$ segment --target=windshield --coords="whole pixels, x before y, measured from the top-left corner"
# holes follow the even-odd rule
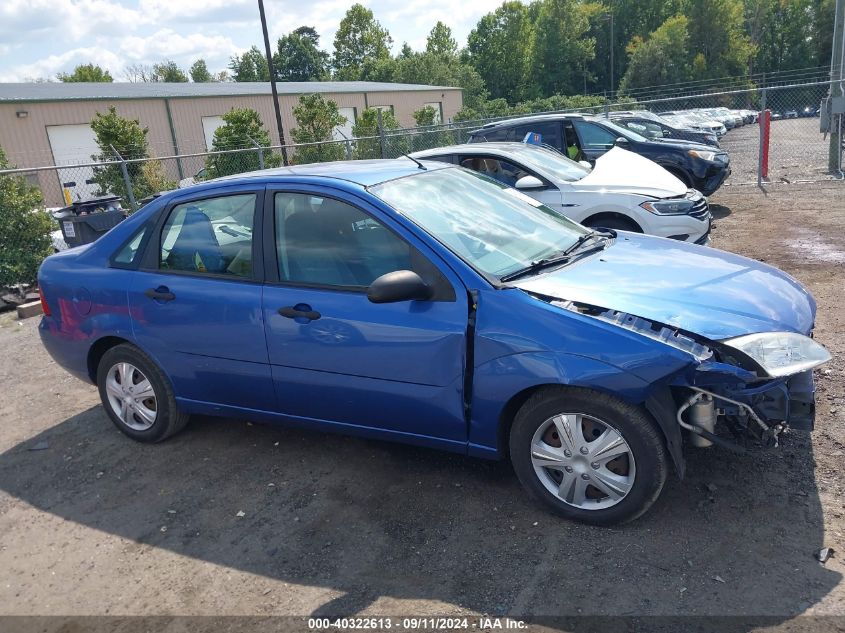
[[[600,124],[606,128],[615,132],[617,136],[621,136],[637,142],[648,142],[646,138],[629,129],[620,126],[608,120],[602,120]]]
[[[419,226],[475,269],[489,276],[498,278],[560,253],[577,242],[578,238],[589,232],[584,227],[554,213],[551,209],[516,190],[507,187],[482,175],[461,168],[447,168],[423,172],[370,187],[369,191]]]
[[[507,149],[508,153],[519,160],[524,166],[531,170],[543,173],[557,180],[571,182],[577,181],[583,178],[591,171],[578,163],[567,158],[559,152],[534,145],[520,144],[515,144]]]

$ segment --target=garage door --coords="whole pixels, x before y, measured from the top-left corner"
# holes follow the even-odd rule
[[[214,134],[217,129],[225,124],[225,122],[221,116],[205,116],[201,118],[207,151],[211,151],[213,144]]]
[[[353,138],[352,129],[356,121],[356,108],[352,107],[340,107],[338,110],[340,115],[346,119],[344,123],[336,127],[333,131],[333,138],[336,140],[341,140]]]
[[[100,151],[96,143],[94,133],[88,124],[47,126],[47,132],[54,160],[54,164],[58,166],[69,165],[76,165],[93,162],[92,156],[97,155]],[[95,197],[99,187],[92,181],[94,174],[92,167],[74,167],[57,170],[61,187],[67,191],[73,201],[86,200]]]

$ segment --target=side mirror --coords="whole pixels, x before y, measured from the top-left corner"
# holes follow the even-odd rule
[[[614,145],[618,147],[626,147],[630,144],[629,143],[628,139],[624,137],[618,137],[615,142]]]
[[[367,291],[367,297],[371,303],[391,303],[415,300],[428,300],[431,296],[432,290],[417,273],[409,270],[399,270],[382,275],[373,281]]]
[[[577,162],[584,167],[588,169],[592,169],[593,165],[587,161],[583,160]]]
[[[513,187],[519,190],[530,190],[543,189],[546,185],[538,178],[534,176],[528,175],[517,180]]]

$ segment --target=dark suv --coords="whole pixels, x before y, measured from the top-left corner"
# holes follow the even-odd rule
[[[709,196],[716,191],[730,174],[730,163],[728,154],[712,146],[680,140],[660,139],[649,140],[633,131],[622,127],[606,119],[588,115],[572,114],[555,114],[523,117],[487,124],[482,128],[471,133],[469,143],[493,141],[521,141],[529,132],[542,135],[542,142],[558,149],[573,160],[585,160],[591,163],[615,146],[637,153],[655,162],[677,177],[687,186],[696,189]]]

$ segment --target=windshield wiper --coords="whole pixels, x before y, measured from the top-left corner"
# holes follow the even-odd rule
[[[501,282],[511,281],[524,276],[535,273],[543,269],[557,265],[568,263],[571,259],[577,250],[581,248],[585,243],[592,239],[601,237],[606,238],[611,235],[595,231],[591,231],[581,236],[571,245],[564,250],[552,257],[544,258],[534,262],[529,265],[500,277]]]
[[[601,233],[597,231],[593,230],[581,236],[570,246],[562,252],[561,256],[569,256],[579,249],[587,242],[592,239],[601,237],[606,238],[611,237],[611,235],[606,233]]]

